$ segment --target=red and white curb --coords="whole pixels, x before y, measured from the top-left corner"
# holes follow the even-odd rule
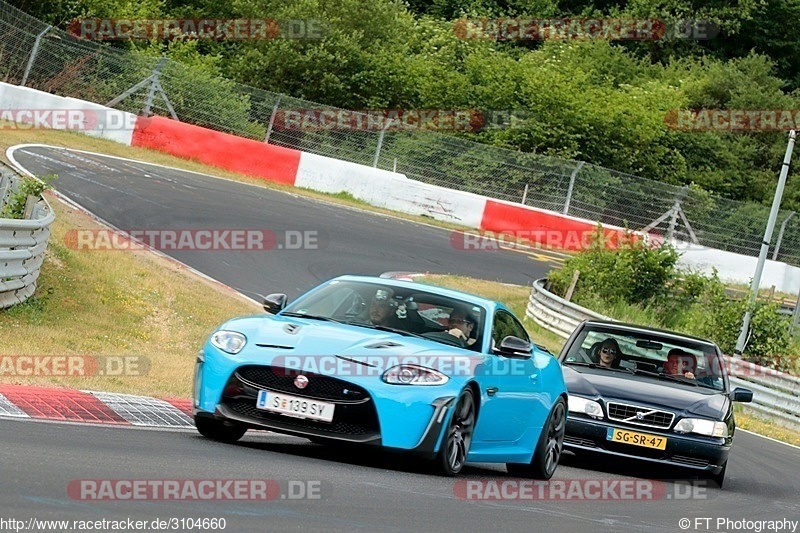
[[[169,428],[194,428],[191,416],[191,399],[160,399],[135,395],[19,385],[0,385],[0,417],[10,417],[20,419],[35,419],[74,422]]]

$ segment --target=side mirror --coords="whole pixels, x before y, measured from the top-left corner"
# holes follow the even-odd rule
[[[282,310],[286,306],[287,300],[286,294],[279,293],[269,294],[270,295],[265,296],[263,306],[266,312],[271,314],[275,314]]]
[[[731,392],[731,396],[734,402],[741,402],[745,403],[752,402],[753,396],[753,392],[747,388],[737,387]]]
[[[529,357],[533,352],[533,348],[531,343],[515,336],[506,336],[500,343],[496,353],[508,356],[524,356]]]

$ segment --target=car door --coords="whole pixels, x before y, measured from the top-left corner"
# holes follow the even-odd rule
[[[533,357],[499,355],[495,349],[505,336],[512,335],[530,342],[529,336],[523,327],[512,314],[499,308],[494,315],[491,330],[491,353],[486,356],[484,367],[478,378],[481,386],[481,403],[479,419],[473,437],[475,441],[492,441],[513,442],[519,440],[529,428],[540,425],[543,416],[540,411],[548,409],[543,398],[540,371]]]

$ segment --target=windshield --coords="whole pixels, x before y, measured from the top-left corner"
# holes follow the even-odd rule
[[[658,380],[693,386],[706,387],[721,391],[725,389],[723,376],[724,366],[718,350],[714,344],[688,338],[677,338],[647,331],[628,331],[610,326],[584,328],[567,353],[562,356],[562,364],[576,366],[589,365],[595,368],[605,368],[635,375],[649,376]]]
[[[393,331],[401,334],[419,336],[444,344],[476,350],[480,348],[486,311],[481,307],[468,302],[431,293],[418,284],[400,287],[372,283],[336,280],[315,291],[286,307],[280,314],[286,316],[302,316],[386,331]]]

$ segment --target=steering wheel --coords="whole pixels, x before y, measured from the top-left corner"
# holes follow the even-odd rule
[[[422,333],[421,336],[435,341],[454,346],[464,348],[468,346],[464,340],[454,336],[450,334],[445,331],[434,331],[430,332]]]

